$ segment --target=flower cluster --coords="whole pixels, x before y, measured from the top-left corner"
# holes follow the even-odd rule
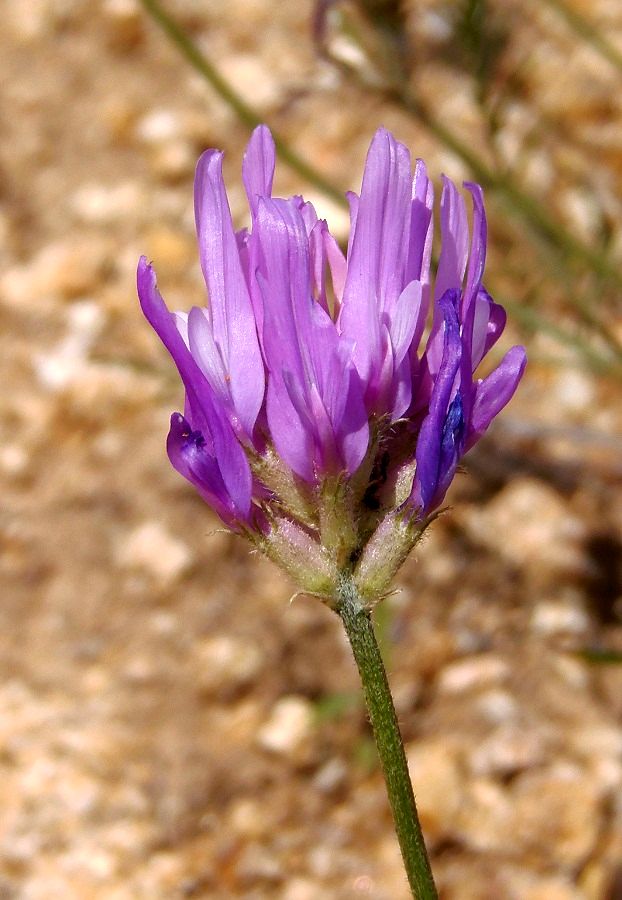
[[[370,604],[387,591],[390,580],[445,495],[460,460],[513,395],[526,363],[523,347],[513,347],[485,379],[474,378],[476,368],[503,332],[506,315],[482,286],[486,247],[486,220],[480,186],[465,184],[473,203],[471,238],[464,199],[450,179],[444,179],[440,207],[441,250],[435,279],[430,274],[433,231],[433,186],[420,159],[412,172],[409,150],[383,128],[374,135],[367,157],[360,196],[349,193],[351,231],[346,256],[310,203],[300,197],[272,198],[275,151],[270,131],[263,125],[253,132],[243,163],[243,178],[250,208],[251,228],[234,231],[222,175],[222,153],[208,149],[198,161],[195,184],[195,212],[201,263],[210,304],[171,314],[159,294],[153,269],[143,256],[138,266],[138,291],[143,311],[172,356],[186,389],[185,412],[172,415],[167,447],[170,460],[231,529],[244,534],[293,575],[302,589],[332,600],[340,573],[349,571]]]

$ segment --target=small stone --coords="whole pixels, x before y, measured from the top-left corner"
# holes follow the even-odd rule
[[[237,835],[246,839],[258,839],[265,835],[265,833],[273,827],[262,803],[243,798],[233,804],[228,817],[231,829]]]
[[[182,129],[181,122],[177,114],[172,110],[162,108],[153,110],[140,119],[136,127],[136,135],[141,142],[153,146],[161,145],[177,139],[182,135]]]
[[[561,764],[550,768],[526,773],[518,777],[512,786],[512,804],[514,821],[512,832],[517,851],[528,854],[545,863],[572,868],[581,866],[594,850],[602,825],[604,812],[601,808],[601,789],[592,777],[586,777],[579,769]]]
[[[597,759],[607,757],[622,761],[622,728],[613,725],[589,723],[578,727],[574,730],[568,733],[566,739],[568,743],[575,751],[586,759]]]
[[[63,389],[76,379],[82,380],[86,360],[94,342],[103,328],[105,321],[105,316],[100,306],[93,301],[84,300],[71,306],[67,312],[67,333],[51,352],[38,355],[34,362],[36,373],[41,384],[49,390],[56,391]]]
[[[583,900],[584,895],[570,884],[559,879],[546,879],[541,883],[533,888],[529,888],[523,896],[525,900]]]
[[[261,747],[273,753],[286,756],[298,754],[310,740],[313,728],[313,709],[309,701],[301,697],[293,696],[287,696],[279,700],[273,708],[269,719],[260,730],[258,736],[258,741]]]
[[[465,525],[471,537],[489,547],[513,565],[537,567],[557,573],[564,571],[579,573],[585,572],[586,566],[582,545],[585,534],[585,527],[581,521],[570,513],[568,507],[553,489],[535,479],[527,478],[518,478],[513,480],[483,509],[471,509],[464,514]]]
[[[500,724],[515,719],[518,714],[518,705],[512,696],[506,691],[499,689],[492,689],[478,696],[475,702],[476,708],[490,724]]]
[[[136,182],[124,181],[117,184],[107,185],[96,183],[85,184],[74,192],[70,199],[70,207],[77,220],[86,224],[99,225],[113,225],[125,220],[140,210],[145,208],[145,197],[140,187]]]
[[[109,262],[109,251],[107,243],[97,239],[75,237],[68,241],[60,241],[44,246],[38,254],[26,264],[7,269],[0,277],[0,294],[5,302],[14,306],[39,307],[44,299],[63,300],[72,300],[92,293],[100,281]]]
[[[114,49],[121,52],[133,49],[141,41],[143,34],[143,20],[137,0],[103,0],[102,8],[109,45]]]
[[[321,894],[322,890],[319,884],[304,878],[295,877],[291,879],[285,887],[280,895],[280,900],[316,900]]]
[[[259,883],[266,882],[279,884],[283,879],[285,874],[279,860],[266,849],[257,845],[249,845],[242,852],[236,864],[236,874],[245,887],[256,887]]]
[[[463,800],[462,779],[455,747],[445,739],[439,739],[411,744],[407,747],[407,758],[420,818],[427,840],[435,843],[447,838],[451,837],[456,814]]]
[[[16,477],[22,475],[27,471],[29,463],[29,456],[27,450],[23,447],[14,443],[8,443],[0,447],[0,468],[6,474],[11,477]]]
[[[151,161],[154,173],[158,178],[165,182],[175,183],[193,174],[196,163],[195,152],[186,141],[176,140],[161,146],[154,150]]]
[[[157,521],[146,521],[129,533],[117,547],[116,561],[119,566],[126,568],[137,568],[145,571],[164,587],[174,583],[192,563],[192,555],[187,545],[172,535]]]
[[[273,108],[280,102],[282,94],[281,86],[275,77],[274,72],[258,55],[249,53],[229,54],[222,59],[221,67],[224,75],[229,82],[234,85],[241,96],[252,96],[255,109],[265,112]]]
[[[197,646],[194,652],[195,666],[198,671],[198,682],[201,689],[208,694],[217,694],[222,691],[233,692],[242,688],[257,679],[263,666],[264,656],[260,648],[251,641],[222,635],[207,639]]]
[[[165,227],[158,227],[147,233],[145,248],[148,258],[158,259],[158,270],[166,274],[176,275],[181,273],[193,264],[196,253],[195,240],[188,237],[178,231]]]
[[[486,688],[505,680],[510,674],[509,665],[502,659],[492,655],[479,655],[447,665],[441,672],[438,681],[438,691],[447,694],[458,694],[468,691]]]
[[[320,769],[312,780],[312,784],[314,788],[324,794],[330,795],[340,789],[344,784],[347,778],[348,770],[346,764],[340,758],[334,758],[325,763]]]
[[[512,802],[506,790],[492,779],[478,778],[466,783],[462,802],[457,812],[454,825],[455,832],[468,848],[481,852],[507,852],[507,848],[513,846],[514,811]]]
[[[476,775],[494,775],[504,777],[540,764],[546,759],[545,744],[542,736],[539,732],[527,729],[518,725],[512,724],[499,726],[486,738],[477,743],[468,756],[469,769]]]
[[[593,381],[588,374],[577,369],[564,368],[557,376],[553,385],[554,398],[556,402],[552,406],[557,408],[560,418],[567,422],[567,415],[589,409],[595,402],[595,390]]]
[[[590,621],[586,612],[579,607],[562,602],[549,601],[539,603],[534,609],[531,619],[531,626],[534,632],[547,636],[559,634],[583,634],[590,628]]]

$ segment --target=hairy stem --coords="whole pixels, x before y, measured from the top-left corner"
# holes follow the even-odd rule
[[[361,678],[365,700],[383,772],[398,839],[410,887],[415,900],[435,900],[437,895],[418,817],[403,744],[388,682],[380,651],[375,636],[370,613],[364,606],[350,577],[344,574],[336,600],[336,610],[344,624]]]

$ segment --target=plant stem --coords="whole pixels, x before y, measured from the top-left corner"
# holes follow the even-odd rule
[[[545,4],[554,9],[565,19],[567,23],[581,39],[592,45],[605,58],[622,73],[622,53],[603,35],[602,31],[563,0],[544,0]]]
[[[336,610],[344,624],[361,678],[365,700],[383,772],[398,839],[410,887],[415,900],[436,900],[437,895],[418,817],[403,744],[384,665],[375,636],[370,613],[365,607],[350,577],[346,574],[342,579],[336,600]]]
[[[204,78],[235,113],[239,120],[251,130],[263,122],[264,118],[249,105],[223,76],[220,72],[158,0],[141,0],[144,9],[195,70]],[[271,129],[277,153],[281,159],[303,178],[339,205],[347,207],[345,195],[334,185],[305,160],[297,154],[275,130]]]

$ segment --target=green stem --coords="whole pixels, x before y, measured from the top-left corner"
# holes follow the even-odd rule
[[[437,895],[418,817],[404,749],[385,669],[375,636],[370,613],[365,607],[350,577],[344,574],[336,600],[336,610],[344,624],[361,678],[365,700],[383,772],[398,839],[410,887],[415,900],[436,900]]]
[[[580,38],[591,44],[601,55],[622,72],[622,54],[608,39],[604,37],[600,29],[562,0],[544,0],[545,4],[557,11]]]
[[[169,14],[158,0],[140,0],[146,11],[190,64],[212,87],[234,112],[240,121],[251,130],[265,121],[234,89],[205,55],[200,50],[174,18]],[[276,150],[281,160],[307,181],[341,206],[347,207],[347,202],[344,194],[313,167],[291,149],[285,140],[271,128]]]

